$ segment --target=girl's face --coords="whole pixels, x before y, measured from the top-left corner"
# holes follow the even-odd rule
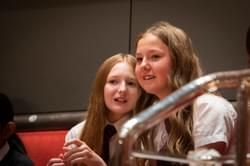
[[[107,77],[106,82],[104,88],[104,97],[105,103],[108,109],[110,110],[108,114],[108,119],[110,122],[114,122],[118,120],[128,114],[133,110],[140,95],[141,91],[137,82],[134,72],[133,68],[127,63],[125,62],[121,62],[114,65]]]
[[[137,44],[136,55],[137,62],[135,71],[137,79],[139,83],[146,92],[152,94],[156,95],[159,99],[162,99],[171,93],[171,87],[169,84],[169,79],[172,66],[172,62],[169,49],[159,38],[152,34],[148,33],[149,34],[146,34],[139,40]]]

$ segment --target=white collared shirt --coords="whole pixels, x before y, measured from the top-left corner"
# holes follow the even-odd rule
[[[3,159],[7,154],[10,148],[8,143],[6,142],[0,150],[0,161],[4,160]]]
[[[126,116],[124,117],[117,121],[118,122],[112,123],[108,122],[108,124],[110,124],[114,125],[114,126],[116,129],[117,133],[113,136],[111,137],[110,142],[110,156],[113,157],[115,153],[115,150],[117,142],[119,138],[118,135],[119,135],[121,130],[120,130],[122,126],[129,118],[129,116]]]
[[[194,105],[193,119],[194,123],[193,128],[193,135],[195,144],[195,148],[209,144],[217,142],[225,142],[228,148],[229,144],[229,143],[232,138],[232,131],[234,131],[237,115],[237,113],[231,104],[225,99],[219,96],[217,96],[210,94],[204,94],[196,99]]]
[[[118,134],[120,133],[120,129],[124,122],[125,122],[129,119],[129,115],[122,118],[114,123],[107,122],[108,124],[112,124],[116,128],[117,132],[114,136],[111,137],[110,142],[110,157],[113,157],[115,152],[116,143],[118,140]],[[65,140],[67,143],[70,140],[77,138],[79,139],[81,135],[82,128],[83,128],[86,122],[86,120],[83,121],[72,127],[66,135]]]

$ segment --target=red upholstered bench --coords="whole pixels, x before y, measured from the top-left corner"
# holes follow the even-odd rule
[[[33,161],[35,165],[36,166],[46,166],[47,163],[50,158],[58,156],[62,151],[62,147],[64,143],[64,139],[67,132],[67,130],[58,130],[56,131],[43,131],[23,132],[19,132],[18,134],[22,140],[26,148],[28,155]]]
[[[26,148],[28,154],[31,159],[35,164],[35,166],[46,166],[49,159],[53,157],[57,157],[59,154],[63,152],[62,149],[67,131],[73,126],[84,119],[86,115],[86,112],[80,111],[70,111],[66,112],[50,113],[35,114],[15,115],[15,121],[17,125],[17,133],[23,142]]]

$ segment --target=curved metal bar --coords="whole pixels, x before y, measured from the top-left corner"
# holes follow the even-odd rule
[[[152,152],[147,152],[143,151],[143,152],[136,151],[132,151],[130,155],[136,158],[150,159],[166,161],[178,163],[185,164],[187,164],[193,161],[194,162],[198,162],[198,160],[193,160],[187,159],[187,157],[176,156],[168,154],[163,154]],[[227,165],[232,165],[236,163],[237,163],[236,157],[238,156],[236,155],[232,155],[232,154],[230,155],[226,155],[208,160],[199,161],[201,164],[201,162],[206,163],[211,162],[211,161]],[[249,153],[247,154],[246,155],[246,164],[250,164],[250,153]]]
[[[247,108],[248,103],[248,99],[249,91],[250,86],[248,81],[242,81],[237,93],[237,106],[239,114],[238,113],[236,128],[237,133],[236,138],[236,154],[238,154],[235,159],[236,161],[236,165],[239,166],[245,166],[247,165],[246,161],[247,147],[247,141],[248,136],[249,128],[248,118],[250,115]]]
[[[117,148],[117,152],[113,161],[113,165],[120,166],[133,165],[135,157],[131,155],[132,153],[132,148],[136,140],[140,134],[156,125],[168,117],[172,113],[183,108],[189,104],[197,97],[207,92],[217,91],[218,88],[234,88],[239,87],[243,79],[250,77],[250,70],[248,69],[241,70],[222,72],[215,73],[204,76],[192,81],[171,94],[161,101],[142,112],[129,120],[123,125],[119,134],[119,138]]]

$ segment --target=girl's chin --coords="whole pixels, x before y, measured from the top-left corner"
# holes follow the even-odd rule
[[[143,89],[148,93],[153,95],[157,95],[156,94],[154,90],[150,88],[151,89],[148,88]]]

